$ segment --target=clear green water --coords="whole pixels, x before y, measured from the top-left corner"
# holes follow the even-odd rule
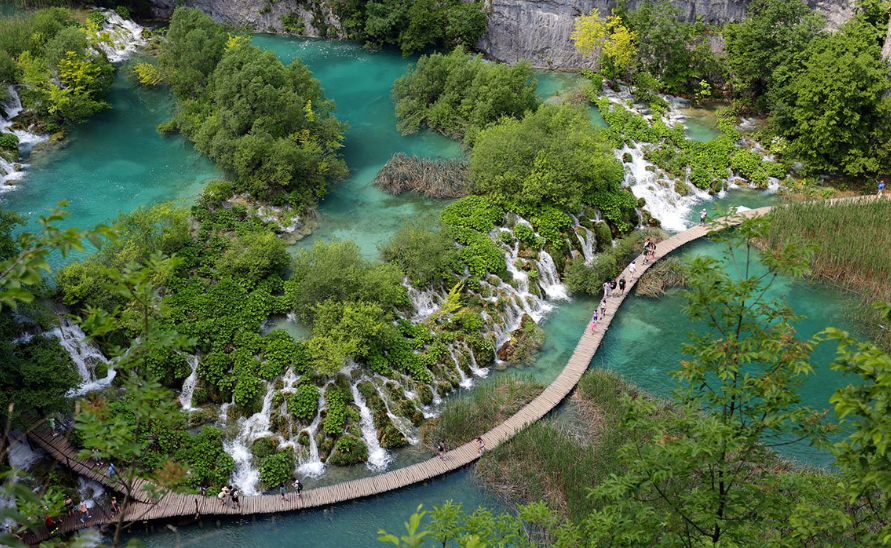
[[[64,223],[70,226],[89,227],[142,205],[173,199],[189,200],[199,193],[205,182],[222,175],[212,162],[194,150],[191,144],[180,136],[163,137],[155,129],[158,124],[170,118],[174,102],[167,91],[139,88],[128,81],[123,71],[118,71],[109,99],[113,108],[78,126],[72,128],[67,138],[53,149],[32,153],[30,168],[19,188],[2,196],[3,206],[13,209],[33,220],[63,200],[68,200],[70,217]]]
[[[140,205],[173,198],[190,199],[206,181],[221,174],[183,139],[158,136],[154,126],[170,117],[172,101],[164,91],[137,89],[120,74],[110,96],[114,109],[73,130],[64,147],[34,156],[32,169],[19,190],[3,195],[4,205],[30,216],[45,211],[61,199],[71,200],[71,225],[88,226]],[[405,137],[396,132],[390,89],[393,80],[403,73],[409,62],[393,51],[371,54],[352,44],[260,36],[254,42],[277,53],[285,61],[299,56],[310,66],[338,107],[338,115],[349,123],[345,151],[352,177],[334,189],[320,207],[321,229],[298,245],[334,238],[356,239],[366,256],[376,256],[376,247],[405,221],[428,222],[447,203],[413,196],[391,197],[368,185],[377,171],[397,150],[429,157],[461,155],[459,144],[428,131]],[[398,530],[406,517],[421,502],[428,506],[451,498],[470,507],[496,504],[473,483],[469,470],[445,478],[369,500],[270,519],[183,527],[179,532],[184,545],[206,547],[225,545],[263,548],[294,545],[331,546],[374,546],[378,526]],[[665,372],[681,358],[679,347],[690,327],[678,319],[681,297],[674,293],[658,301],[629,298],[609,332],[603,349],[592,364],[615,368],[654,393],[667,395],[672,385]],[[542,324],[548,336],[536,364],[510,368],[548,383],[561,371],[596,303],[589,299],[577,299],[556,309]],[[814,318],[800,328],[805,337],[830,324],[852,329],[842,315],[847,302],[840,293],[803,282],[783,282],[783,290],[795,309]],[[825,409],[829,395],[842,379],[822,372],[806,388],[805,398],[811,404]],[[760,191],[733,191],[717,203],[758,207],[776,199]],[[568,84],[567,75],[538,74],[544,99]],[[138,535],[154,547],[175,545],[174,533],[167,531]],[[825,454],[812,450],[792,454],[809,462],[826,463]],[[401,465],[427,457],[417,449],[398,456]],[[717,247],[698,243],[682,253],[714,253]],[[350,478],[361,470],[334,471],[325,481]],[[832,353],[826,348],[822,360]]]

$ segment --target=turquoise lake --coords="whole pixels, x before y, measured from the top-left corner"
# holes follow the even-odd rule
[[[36,154],[20,188],[1,197],[2,204],[32,218],[64,199],[70,201],[68,225],[87,227],[142,205],[173,199],[189,202],[208,181],[223,175],[183,138],[159,136],[154,127],[171,117],[173,102],[167,91],[136,88],[120,71],[109,99],[114,108],[71,130],[69,138],[58,148]],[[390,91],[393,81],[404,73],[410,61],[392,50],[371,54],[355,44],[258,35],[253,42],[276,53],[285,62],[298,57],[308,64],[337,105],[337,115],[349,124],[344,151],[352,176],[334,189],[319,207],[320,228],[297,247],[335,238],[356,240],[366,257],[377,257],[377,247],[405,222],[425,223],[435,218],[445,203],[411,195],[392,197],[369,185],[378,170],[397,151],[429,157],[452,157],[463,153],[458,143],[427,130],[406,137],[398,134]],[[428,483],[383,496],[325,509],[255,520],[211,522],[138,535],[149,547],[188,546],[207,548],[223,545],[256,548],[287,546],[375,546],[378,527],[401,532],[402,523],[420,502],[427,506],[450,499],[471,507],[498,504],[474,483],[471,469]],[[683,300],[678,291],[660,299],[628,298],[592,365],[614,368],[653,393],[667,396],[674,385],[667,374],[682,357],[680,347],[691,327],[678,312]],[[547,382],[554,378],[566,362],[596,303],[591,299],[579,298],[559,306],[542,324],[548,336],[536,363],[511,369]],[[778,286],[775,295],[787,299],[796,311],[810,317],[798,327],[802,336],[809,336],[830,324],[857,332],[844,313],[850,302],[843,293],[812,283],[784,279]],[[817,359],[822,369],[806,385],[802,395],[808,404],[826,409],[830,393],[845,380],[824,370],[833,350],[822,347]],[[775,197],[762,191],[734,190],[717,204],[756,207],[776,202]],[[571,84],[575,77],[562,73],[537,73],[543,99]],[[830,464],[825,451],[798,447],[783,453],[820,466]],[[685,256],[717,253],[717,246],[702,241],[679,252]],[[706,123],[696,135],[708,139]]]

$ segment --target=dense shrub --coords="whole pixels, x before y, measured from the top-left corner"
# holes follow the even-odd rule
[[[535,93],[536,83],[528,63],[522,62],[515,66],[484,62],[481,57],[468,54],[460,47],[448,54],[433,54],[421,58],[415,67],[394,83],[393,94],[396,104],[396,114],[401,119],[397,127],[403,133],[414,133],[424,125],[456,138],[463,138],[472,143],[478,132],[504,117],[520,117],[527,111],[535,109],[539,103]]]
[[[290,395],[287,400],[287,406],[288,412],[296,418],[308,423],[314,419],[318,411],[319,393],[318,389],[312,384],[304,383],[299,386],[294,394]]]
[[[190,472],[186,477],[186,482],[189,487],[196,488],[200,486],[206,487],[209,492],[214,492],[228,482],[230,476],[234,470],[234,461],[231,455],[224,451],[222,443],[222,432],[219,428],[206,426],[193,436],[185,436],[181,447],[175,456],[187,465]]]
[[[340,434],[346,425],[347,421],[347,403],[349,399],[344,393],[337,388],[333,387],[329,387],[325,395],[325,400],[327,409],[323,427],[325,433],[330,436],[335,436]]]
[[[395,263],[416,287],[442,285],[458,268],[458,251],[452,239],[442,230],[414,224],[406,224],[396,232],[388,242],[380,247],[382,258],[386,261]]]
[[[290,449],[289,449],[264,458],[260,463],[260,479],[267,487],[274,488],[282,485],[288,482],[291,478],[293,473],[294,463],[293,455]]]

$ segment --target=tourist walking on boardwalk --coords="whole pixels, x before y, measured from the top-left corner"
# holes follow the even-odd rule
[[[700,212],[700,224],[704,226],[707,216],[707,212],[705,208],[703,208]]]
[[[483,454],[485,447],[485,443],[482,437],[478,437],[476,440],[478,443],[478,454],[481,455]]]
[[[229,486],[223,486],[220,492],[217,496],[220,501],[222,506],[227,506],[227,499],[229,495],[230,491]]]
[[[592,333],[595,333],[597,325],[597,324],[596,320],[593,320],[590,325],[590,329]]]
[[[236,510],[240,510],[239,494],[237,489],[235,488],[234,487],[230,495],[233,504],[233,508]]]
[[[619,281],[618,283],[620,292],[620,294],[624,294],[626,284],[626,280],[623,276]]]
[[[444,460],[445,446],[444,440],[440,440],[442,441],[439,441],[437,449],[440,460]]]
[[[635,261],[632,261],[629,266],[629,271],[631,279],[633,280],[637,269]]]
[[[606,300],[602,300],[600,304],[600,305],[601,315],[600,313],[601,318],[605,318],[606,314]]]
[[[86,519],[90,519],[91,517],[89,510],[84,500],[82,500],[79,505],[79,510],[81,514],[80,520],[84,524]]]
[[[613,293],[614,293],[617,287],[617,284],[616,280],[610,280],[610,292]]]
[[[883,194],[883,192],[886,186],[885,182],[881,179],[878,183],[878,189],[877,194],[880,198]]]
[[[53,437],[57,436],[56,427],[56,421],[54,417],[50,417],[46,420],[50,428]]]
[[[281,500],[284,502],[286,499],[286,488],[284,484],[283,483],[280,487],[280,492]]]
[[[293,485],[295,489],[297,494],[297,498],[300,499],[303,488],[303,485],[299,479],[300,478],[295,478]]]
[[[655,241],[650,241],[647,246],[646,252],[645,252],[649,261],[655,261],[656,243]]]
[[[116,499],[117,498],[113,496],[111,500],[111,517],[114,518],[118,512],[119,511],[118,504]]]
[[[645,265],[646,263],[649,255],[650,245],[650,238],[646,238],[644,245],[644,249]]]
[[[607,281],[603,283],[604,293],[604,299],[608,299],[610,291],[610,285],[608,281]]]

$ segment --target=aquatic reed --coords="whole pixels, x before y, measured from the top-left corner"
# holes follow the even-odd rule
[[[859,200],[842,202],[802,202],[772,209],[770,216],[773,221],[765,244],[774,250],[798,239],[818,244],[819,248],[812,262],[813,276],[857,293],[866,304],[876,301],[891,301],[891,200]],[[852,311],[875,341],[886,349],[891,349],[891,330],[882,327],[878,313],[866,305]]]
[[[381,169],[373,181],[374,185],[390,193],[397,194],[410,191],[436,198],[457,198],[467,195],[469,191],[468,164],[467,160],[458,158],[446,159],[436,159],[420,158],[402,153],[396,153]]]
[[[511,416],[533,399],[544,389],[542,384],[510,375],[499,375],[490,381],[481,383],[466,395],[449,399],[444,405],[440,417],[430,421],[424,426],[421,432],[425,445],[433,449],[440,440],[445,441],[447,448],[451,449],[470,441],[496,426]]]
[[[664,295],[667,289],[675,287],[687,287],[689,283],[686,271],[681,260],[677,257],[669,257],[662,260],[649,269],[639,280],[636,285],[636,294],[640,296],[651,297],[660,297]]]

